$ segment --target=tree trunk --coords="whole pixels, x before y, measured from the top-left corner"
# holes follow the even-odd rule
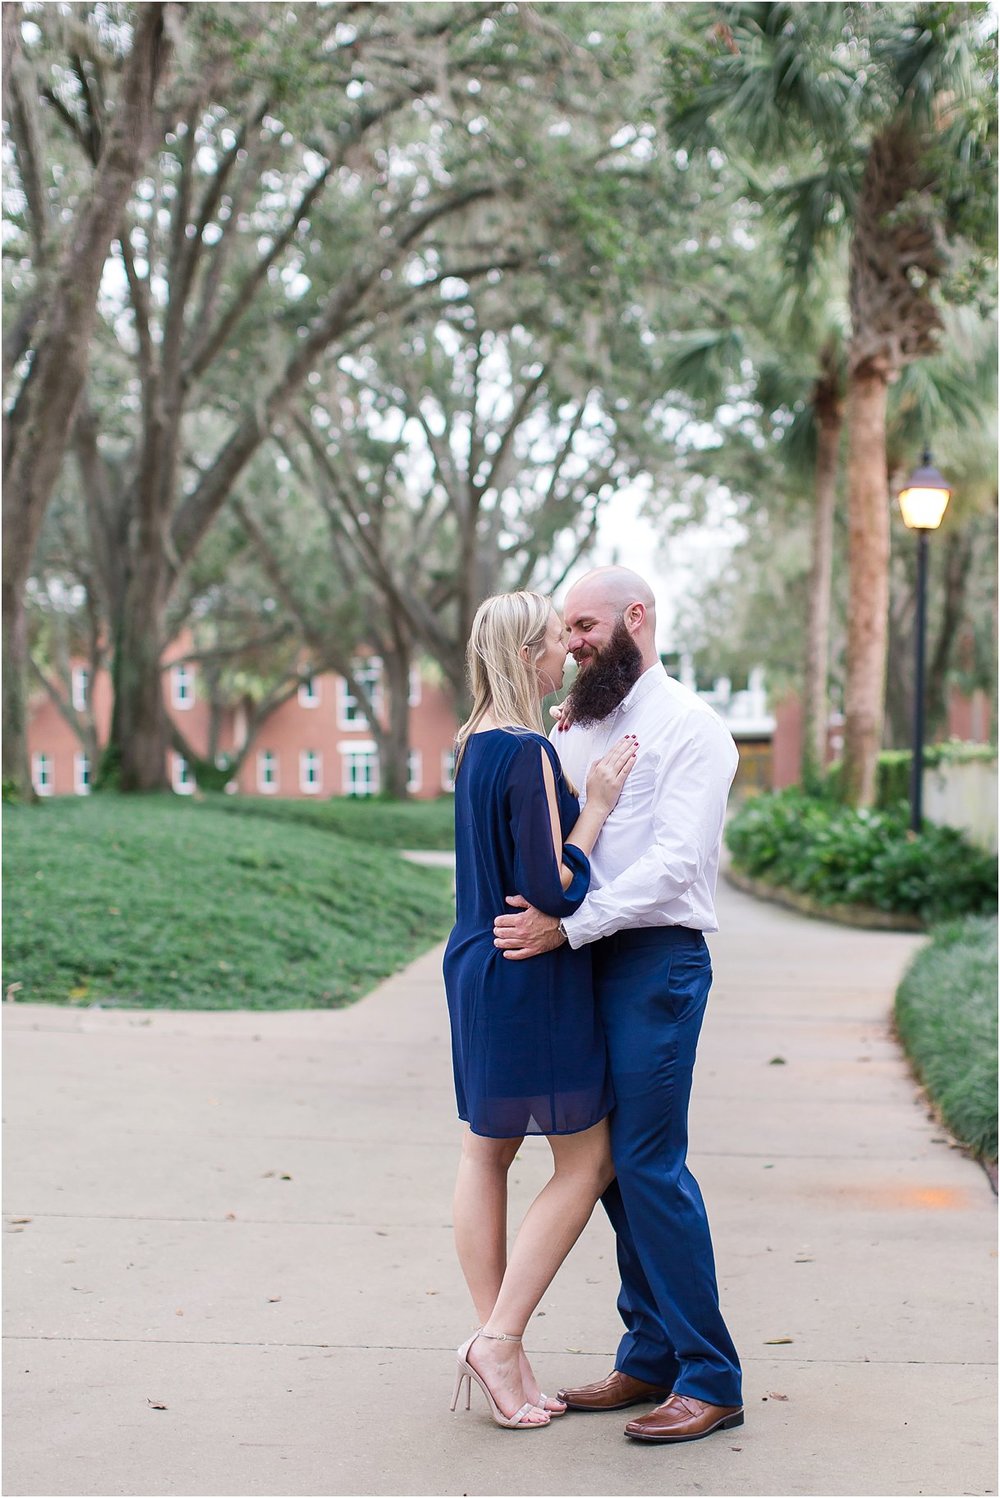
[[[44,515],[61,468],[87,371],[99,286],[111,241],[117,231],[124,205],[144,156],[157,83],[165,61],[164,4],[151,3],[138,10],[131,53],[125,63],[113,122],[103,142],[90,189],[79,208],[55,278],[49,288],[45,313],[34,347],[30,370],[4,423],[3,454],[3,709],[3,777],[29,794],[26,739],[26,622],[24,618],[24,592]]]
[[[395,639],[392,648],[383,653],[384,683],[388,700],[388,723],[384,736],[379,744],[381,793],[390,798],[402,800],[408,797],[409,765],[409,737],[410,715],[409,703],[411,659],[403,631],[394,630]]]
[[[954,648],[965,617],[967,585],[971,563],[971,533],[952,527],[942,539],[939,548],[943,545],[943,583],[940,620],[933,649],[928,663],[926,713],[927,728],[930,740],[944,726],[947,714],[947,700],[948,672],[952,664]]]
[[[2,773],[5,792],[9,789],[20,797],[29,798],[32,794],[27,744],[27,676],[28,662],[27,615],[24,606],[24,590],[27,582],[31,553],[23,536],[8,536],[5,543],[2,591],[2,715],[3,760]],[[24,559],[14,556],[19,549],[26,552]]]
[[[114,705],[111,729],[101,780],[127,792],[167,789],[166,748],[168,741],[168,721],[163,699],[161,656],[167,595],[166,567],[162,549],[150,547],[133,564],[115,634],[113,675]]]
[[[890,522],[886,450],[887,376],[881,361],[871,360],[850,372],[848,392],[848,447],[849,589],[843,784],[846,803],[859,807],[871,806],[875,800],[877,759],[882,743],[887,633]]]
[[[832,582],[833,539],[840,440],[843,421],[843,405],[836,390],[823,382],[817,389],[814,403],[818,426],[818,439],[815,476],[815,501],[813,519],[803,706],[804,710],[801,779],[806,789],[818,783],[825,768],[827,743],[829,646]]]

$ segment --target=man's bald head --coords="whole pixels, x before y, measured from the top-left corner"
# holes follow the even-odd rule
[[[588,633],[587,626],[592,622],[606,626],[612,625],[615,619],[621,619],[642,653],[644,666],[652,665],[658,659],[655,648],[655,599],[649,584],[636,572],[622,566],[603,566],[588,572],[571,587],[565,601],[565,619],[570,635],[569,649],[574,650],[573,637],[575,632]]]
[[[598,597],[622,614],[632,602],[640,602],[647,611],[655,611],[655,600],[651,589],[646,581],[638,574],[630,569],[614,564],[594,569],[584,575],[570,590],[571,595],[585,589],[588,597]]]

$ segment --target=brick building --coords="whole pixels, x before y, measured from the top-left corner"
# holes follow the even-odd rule
[[[378,757],[370,729],[343,677],[328,672],[309,679],[267,718],[228,789],[235,793],[291,797],[377,794],[379,787]],[[430,798],[451,791],[456,721],[451,695],[431,668],[414,667],[410,680],[410,736],[409,791],[416,797]],[[32,698],[29,709],[28,741],[33,785],[39,795],[88,794],[94,767],[75,729],[49,695],[41,691]],[[199,691],[198,664],[183,659],[190,642],[179,641],[164,655],[163,688],[166,710],[194,751],[203,758],[209,755],[211,707]],[[99,671],[92,681],[86,664],[75,662],[70,673],[73,711],[92,720],[99,745],[107,742],[112,706],[111,680],[107,671]],[[245,735],[241,709],[223,712],[218,733],[218,754],[230,753]],[[183,757],[171,748],[166,759],[169,782],[178,794],[194,793],[195,779]],[[372,656],[359,667],[358,674],[382,713],[381,662]]]

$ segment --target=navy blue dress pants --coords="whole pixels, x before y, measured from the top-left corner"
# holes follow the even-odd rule
[[[602,1200],[616,1234],[621,1287],[618,1308],[626,1328],[616,1359],[616,1368],[637,1378],[722,1407],[742,1404],[740,1364],[720,1310],[709,1224],[699,1186],[686,1165],[688,1108],[696,1049],[713,973],[703,933],[674,926],[620,932],[593,945],[595,989],[608,1044],[616,1104],[610,1118],[612,1150],[617,1176]]]

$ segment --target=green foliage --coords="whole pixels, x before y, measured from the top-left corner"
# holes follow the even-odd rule
[[[19,803],[23,800],[21,786],[15,777],[3,777],[2,784],[2,803],[6,805]]]
[[[948,923],[934,930],[932,942],[915,957],[897,993],[895,1009],[897,1030],[916,1073],[950,1131],[979,1157],[996,1162],[998,1150],[997,986],[998,980],[997,919],[983,916]]]
[[[909,800],[912,750],[883,750],[877,760],[875,810],[890,811]],[[943,766],[977,762],[992,763],[996,761],[997,751],[995,746],[951,740],[944,743],[925,746],[924,763],[927,769]],[[822,789],[824,795],[836,801],[842,800],[842,762],[837,760],[828,767]]]
[[[791,790],[751,798],[728,825],[726,839],[736,867],[749,875],[809,895],[823,905],[854,904],[902,914],[916,915],[929,922],[967,913],[982,913],[995,909],[997,897],[997,860],[974,847],[953,829],[928,825],[918,837],[908,831],[904,810],[875,811],[855,810]]]
[[[363,811],[376,830],[383,807],[358,807],[353,837],[284,819],[227,815],[218,806],[158,795],[132,798],[106,795],[87,799],[57,798],[33,807],[8,807],[4,813],[4,877],[8,896],[4,934],[5,980],[20,1001],[198,1009],[337,1008],[360,997],[447,932],[452,918],[451,872],[409,865],[362,830]]]

